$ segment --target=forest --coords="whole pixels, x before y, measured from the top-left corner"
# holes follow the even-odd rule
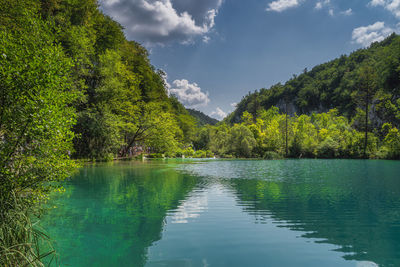
[[[96,0],[26,0],[16,1],[0,0],[0,171],[0,266],[41,265],[40,259],[46,256],[49,251],[40,251],[40,243],[47,239],[46,235],[33,227],[32,215],[40,215],[40,205],[53,190],[61,190],[56,183],[70,176],[81,163],[72,159],[109,160],[127,156],[131,147],[137,144],[150,148],[155,152],[168,152],[188,147],[195,130],[196,121],[176,98],[168,95],[163,72],[154,68],[149,62],[148,51],[138,43],[125,38],[122,26],[100,11]]]
[[[338,113],[338,109],[332,109],[328,112],[297,115],[291,116],[279,112],[279,108],[273,106],[267,110],[259,110],[259,114],[255,117],[247,111],[243,112],[242,122],[231,125],[224,123],[214,126],[208,126],[201,129],[194,144],[195,148],[202,149],[209,149],[217,155],[227,158],[260,158],[269,159],[292,158],[359,158],[400,159],[400,134],[397,128],[390,123],[384,123],[381,128],[376,129],[365,127],[367,131],[359,130],[354,126],[357,118],[362,122],[365,116],[357,117],[351,121]]]
[[[309,72],[306,68],[299,76],[295,75],[284,84],[277,84],[268,89],[261,89],[247,95],[238,103],[235,111],[230,114],[217,126],[207,126],[199,130],[193,143],[195,149],[209,149],[220,157],[261,158],[271,159],[287,157],[294,158],[364,158],[400,159],[400,134],[398,130],[400,122],[400,37],[394,33],[382,41],[373,43],[368,48],[355,51],[348,56],[344,55],[327,63],[316,66]]]
[[[186,109],[175,96],[169,95],[164,72],[151,65],[147,49],[136,41],[127,40],[123,32],[123,26],[101,12],[97,0],[26,0],[16,1],[0,0],[0,204],[2,211],[0,217],[0,266],[17,266],[27,264],[39,264],[43,255],[39,249],[38,239],[47,239],[41,231],[33,231],[30,214],[41,214],[37,204],[46,199],[50,191],[59,190],[56,182],[69,177],[80,164],[79,160],[100,161],[132,157],[132,148],[140,146],[151,157],[225,157],[274,159],[282,157],[365,158],[400,159],[400,134],[398,130],[400,118],[400,37],[394,34],[381,42],[321,65],[292,78],[283,85],[279,84],[248,94],[225,120],[214,125],[216,121],[198,112]]]

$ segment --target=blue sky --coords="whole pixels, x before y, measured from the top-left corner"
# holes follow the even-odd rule
[[[214,117],[220,119],[233,110],[235,104],[250,91],[268,87],[279,82],[283,83],[306,68],[310,69],[314,66],[368,45],[372,42],[381,40],[392,32],[398,32],[400,19],[400,0],[244,0],[101,0],[101,6],[104,12],[112,17],[123,25],[128,39],[140,42],[149,50],[152,64],[166,72],[170,93],[175,94],[186,107],[194,108]]]

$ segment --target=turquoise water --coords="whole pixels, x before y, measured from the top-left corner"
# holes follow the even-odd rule
[[[85,167],[71,179],[65,182],[66,193],[54,195],[49,204],[50,208],[42,218],[41,225],[54,240],[60,266],[202,266],[400,266],[400,162],[389,161],[335,160],[288,160],[274,161],[240,160],[231,161],[217,160],[170,160],[166,161],[126,162]]]

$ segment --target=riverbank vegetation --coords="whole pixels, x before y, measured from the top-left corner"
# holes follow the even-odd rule
[[[263,151],[267,150],[291,157],[311,157],[392,158],[399,159],[399,153],[400,101],[400,37],[393,33],[383,41],[374,43],[370,47],[359,50],[326,63],[316,66],[310,72],[306,69],[299,75],[295,75],[284,84],[279,83],[267,89],[263,88],[247,95],[238,103],[236,109],[223,121],[228,125],[237,125],[241,127],[248,127],[250,131],[242,129],[248,135],[252,132],[254,140],[248,136],[249,150],[244,154],[262,156]],[[272,108],[274,114],[288,115],[288,126],[283,126],[282,118],[276,115],[272,121],[280,130],[280,137],[273,143],[275,147],[261,141],[260,132],[273,139],[273,135],[266,133],[261,125],[271,122],[270,118],[265,118],[265,111]],[[231,148],[221,152],[230,154],[243,154]],[[282,138],[282,126],[286,131]],[[254,120],[250,124],[249,114]],[[321,117],[325,118],[323,124]]]
[[[243,114],[242,122],[231,125],[224,123],[214,126],[203,128],[197,136],[196,149],[209,149],[214,153],[223,157],[279,159],[284,157],[297,158],[377,158],[400,159],[400,135],[398,129],[389,123],[384,123],[380,129],[374,129],[365,140],[365,132],[356,130],[357,117],[350,121],[345,117],[339,115],[337,110],[333,109],[325,113],[314,113],[309,116],[305,114],[292,116],[280,113],[278,107],[273,107],[267,110],[261,110],[256,118],[246,110]]]
[[[109,159],[128,156],[133,146],[151,147],[153,152],[167,152],[185,148],[190,141],[195,128],[195,120],[175,98],[168,96],[163,72],[154,68],[149,62],[147,50],[137,43],[125,39],[121,26],[99,10],[97,0],[65,0],[47,1],[24,0],[18,1],[0,0],[0,191],[0,266],[11,266],[42,265],[40,259],[52,251],[41,251],[40,241],[45,239],[45,234],[33,227],[35,214],[40,214],[37,204],[45,201],[49,193],[57,189],[57,182],[69,177],[78,164],[69,158]]]
[[[24,0],[16,1],[0,0],[0,208],[0,266],[40,265],[40,258],[47,253],[39,250],[38,239],[45,236],[32,228],[31,217],[38,203],[46,199],[49,192],[57,189],[57,182],[69,177],[78,164],[71,159],[110,160],[117,158],[129,158],[141,153],[173,157],[230,157],[259,158],[304,157],[379,158],[400,159],[400,134],[398,130],[400,121],[400,37],[394,34],[382,42],[317,67],[291,79],[284,85],[279,84],[244,97],[235,111],[222,122],[215,125],[216,121],[193,110],[188,111],[174,96],[169,95],[164,72],[151,65],[148,52],[141,44],[125,39],[122,26],[100,11],[97,0]]]
[[[34,7],[26,3],[21,5],[8,1],[1,1],[0,10],[0,88],[0,159],[0,266],[12,266],[41,265],[40,259],[47,255],[48,251],[41,252],[38,240],[44,241],[45,235],[37,229],[32,228],[31,216],[37,211],[37,203],[44,199],[48,193],[54,189],[52,182],[62,180],[70,175],[76,164],[70,160],[68,154],[72,149],[72,141],[74,134],[71,129],[75,121],[75,113],[72,104],[79,95],[73,87],[69,78],[74,64],[65,54],[63,50],[55,41],[53,32],[49,24],[38,18]]]

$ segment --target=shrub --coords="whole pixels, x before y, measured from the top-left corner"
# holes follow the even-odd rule
[[[336,141],[329,137],[327,137],[318,147],[317,149],[318,157],[325,158],[333,158],[338,156],[338,151],[339,145]]]
[[[196,150],[193,156],[195,158],[206,158],[207,156],[206,151],[201,150],[197,150],[197,152]]]
[[[264,153],[263,158],[269,160],[275,160],[284,158],[278,153],[273,151],[268,151]]]
[[[164,155],[161,153],[153,153],[146,156],[149,158],[157,159],[161,158],[164,158]]]

